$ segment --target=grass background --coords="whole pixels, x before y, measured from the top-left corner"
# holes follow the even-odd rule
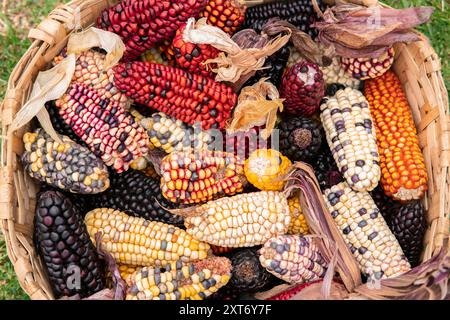
[[[17,62],[29,46],[30,42],[27,38],[27,33],[30,28],[36,25],[59,3],[65,1],[51,0],[2,0],[2,6],[0,14],[0,98],[2,101],[6,89],[9,76],[12,70]],[[448,34],[449,16],[448,1],[439,0],[402,0],[400,1],[390,0],[383,1],[396,8],[426,5],[435,7],[436,9],[431,21],[426,25],[419,27],[419,30],[427,35],[430,39],[436,51],[441,58],[442,64],[443,74],[447,88],[450,88],[449,52],[448,47],[448,43],[450,39]],[[4,239],[0,231],[0,300],[7,299],[28,299],[28,297],[21,288],[15,276],[13,268],[7,257]]]

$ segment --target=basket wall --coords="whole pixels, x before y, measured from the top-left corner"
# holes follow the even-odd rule
[[[3,144],[2,145],[0,173],[0,225],[5,237],[9,256],[14,266],[19,282],[31,299],[54,299],[43,267],[33,247],[33,221],[37,188],[31,178],[24,172],[19,160],[24,150],[21,138],[28,128],[22,129],[14,133],[7,132],[15,115],[28,99],[35,78],[40,70],[44,70],[50,62],[66,44],[68,37],[77,25],[85,28],[93,25],[102,10],[119,1],[95,0],[75,0],[52,11],[48,17],[29,33],[29,37],[34,40],[31,46],[18,63],[9,80],[7,93],[0,109],[1,115]],[[400,44],[396,46],[396,57],[394,69],[401,80],[409,101],[419,133],[421,147],[425,157],[429,178],[429,190],[424,200],[428,215],[428,227],[423,255],[425,261],[440,250],[447,243],[449,231],[450,193],[450,121],[447,92],[441,74],[441,67],[439,59],[426,37],[421,34],[422,40],[412,44]]]

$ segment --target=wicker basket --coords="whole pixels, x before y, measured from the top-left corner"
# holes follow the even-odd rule
[[[96,0],[76,0],[66,5],[62,5],[53,10],[48,17],[28,33],[33,43],[14,69],[9,80],[7,93],[1,107],[2,136],[3,140],[0,173],[0,225],[5,236],[8,252],[21,286],[32,299],[54,299],[43,266],[34,249],[32,239],[34,210],[37,187],[31,178],[24,172],[19,160],[24,150],[21,138],[27,128],[23,128],[13,134],[8,134],[8,129],[15,115],[28,99],[35,78],[61,50],[66,45],[68,36],[73,30],[72,26],[79,25],[85,28],[93,24],[103,9],[116,3],[118,1]],[[428,190],[424,202],[428,215],[428,226],[422,259],[426,260],[436,254],[444,246],[448,246],[450,201],[450,119],[447,93],[441,74],[441,65],[438,57],[425,36],[421,35],[422,40],[408,45],[400,44],[396,46],[395,72],[400,78],[407,95],[419,133],[421,147],[426,161],[429,178]],[[80,17],[77,22],[74,17]]]

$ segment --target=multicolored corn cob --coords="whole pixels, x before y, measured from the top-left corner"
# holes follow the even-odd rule
[[[295,195],[288,199],[288,204],[290,209],[291,217],[291,222],[288,229],[288,234],[295,235],[306,235],[310,233],[309,227],[306,221],[306,219],[302,211],[299,200],[299,196],[294,194]]]
[[[174,0],[170,1],[150,0],[123,0],[118,4],[105,9],[98,18],[97,24],[99,28],[118,34],[123,41],[126,47],[126,51],[123,58],[127,61],[133,60],[139,57],[142,53],[166,40],[172,39],[180,25],[185,22],[191,17],[197,17],[205,8],[207,0]]]
[[[187,151],[192,149],[199,150],[206,150],[212,143],[212,138],[207,131],[204,131],[199,128],[197,130],[193,127],[174,118],[168,116],[162,112],[155,113],[147,118],[143,117],[139,120],[136,109],[131,111],[131,112],[141,126],[146,129],[150,140],[150,147],[152,148],[159,149],[167,153],[182,151]]]
[[[410,270],[410,266],[397,240],[386,223],[368,192],[357,192],[351,189],[348,183],[344,182],[327,189],[324,193],[324,197],[329,210],[343,236],[345,241],[356,259],[362,272],[370,278],[379,280],[385,278],[394,277]]]
[[[223,128],[230,117],[233,109],[237,102],[237,95],[225,84],[216,82],[212,79],[195,74],[191,74],[180,69],[152,63],[134,62],[125,64],[120,64],[115,67],[115,85],[137,103],[145,105],[191,125],[199,123],[202,129],[207,130],[211,128]]]
[[[380,155],[381,177],[381,184],[386,194],[397,200],[407,200],[420,199],[427,189],[427,172],[423,155],[420,146],[416,128],[409,105],[399,79],[393,72],[389,71],[380,77],[365,82],[364,93],[369,103],[376,130],[378,148]]]
[[[231,154],[218,151],[188,151],[186,152],[175,152],[170,154],[162,160],[161,167],[162,178],[161,179],[161,190],[165,198],[175,203],[190,204],[206,202],[216,198],[221,195],[233,195],[242,192],[246,182],[244,174],[243,162],[237,157]]]
[[[358,89],[361,84],[360,80],[350,76],[345,70],[342,66],[338,58],[332,58],[332,63],[325,67],[320,67],[321,71],[322,71],[325,82],[328,85],[335,83],[341,84],[345,86],[345,87],[349,87],[354,89]]]
[[[369,191],[374,189],[378,184],[381,175],[379,162],[380,160],[376,143],[375,130],[367,101],[361,92],[347,87],[345,90],[339,90],[334,97],[328,99],[321,105],[321,119],[325,131],[328,144],[339,169],[350,186],[357,191]]]
[[[315,37],[317,32],[310,26],[318,20],[317,14],[315,12],[311,1],[307,0],[291,0],[287,1],[279,1],[261,4],[248,8],[245,15],[245,19],[242,28],[250,28],[257,31],[261,31],[265,23],[271,18],[277,17],[281,19],[289,22],[302,31],[309,34],[310,36]],[[321,1],[317,1],[319,6],[323,8]]]
[[[164,65],[169,65],[169,61],[166,59],[165,58],[159,50],[155,48],[151,48],[142,55],[142,61],[145,62],[149,62],[156,63]]]
[[[325,94],[325,86],[322,74],[318,65],[304,61],[297,64],[292,67],[287,69],[283,76],[282,83],[280,89],[280,96],[285,99],[284,103],[284,110],[287,114],[307,117],[311,116],[319,109],[320,103]]]
[[[129,289],[126,298],[128,300],[203,300],[219,290],[222,287],[228,283],[231,275],[231,262],[227,258],[221,257],[213,257],[202,261],[186,264],[179,262],[167,264],[164,268],[156,267],[146,267],[135,273],[132,277],[132,285]]]
[[[107,166],[111,166],[118,172],[127,171],[131,162],[147,154],[148,150],[148,137],[144,129],[139,126],[131,115],[122,108],[113,100],[105,99],[94,90],[78,83],[73,83],[69,88],[64,96],[56,101],[56,105],[60,110],[60,114],[67,124],[71,126],[73,130],[91,149],[96,155],[100,157]]]
[[[91,202],[93,208],[109,208],[122,211],[127,214],[137,217],[144,218],[151,221],[156,221],[174,225],[179,227],[183,226],[184,221],[182,217],[172,214],[168,210],[174,208],[173,204],[162,196],[160,186],[160,178],[156,179],[149,177],[144,173],[130,169],[126,172],[119,174],[111,172],[110,176],[111,186],[108,190],[92,197]]]
[[[281,191],[285,184],[284,175],[286,175],[291,167],[292,163],[289,159],[276,150],[270,149],[258,149],[251,154],[249,158],[245,162],[244,171],[247,179],[250,183],[259,189],[265,191]]]
[[[77,135],[75,133],[72,129],[59,114],[59,109],[55,105],[54,101],[46,103],[45,107],[49,114],[52,125],[56,132],[61,135],[66,136],[72,140],[76,143],[84,147],[89,148],[85,142]]]
[[[303,283],[317,280],[324,277],[327,269],[328,263],[320,253],[317,242],[322,240],[318,238],[313,238],[291,235],[284,235],[272,238],[266,242],[259,252],[261,265],[267,269],[271,273],[277,277],[289,283]]]
[[[351,75],[354,79],[364,80],[371,79],[379,77],[389,70],[392,65],[394,61],[395,52],[392,46],[383,54],[377,58],[349,58],[341,57],[341,64],[344,70]]]
[[[159,222],[149,221],[142,218],[132,217],[113,209],[102,208],[93,210],[86,215],[85,221],[90,237],[93,238],[98,232],[102,232],[102,247],[115,259],[117,263],[138,266],[163,266],[169,263],[179,260],[186,262],[201,260],[206,258],[210,252],[210,248],[208,244],[200,242],[194,239],[183,230],[173,226]]]
[[[75,143],[66,136],[60,136],[62,143],[55,141],[42,129],[38,129],[33,133],[27,133],[22,137],[25,145],[25,151],[21,159],[25,170],[31,177],[55,187],[75,193],[86,194],[92,194],[105,191],[110,185],[109,177],[107,168],[102,161],[86,148]]]
[[[91,50],[83,52],[77,56],[75,71],[72,81],[86,86],[94,90],[104,99],[109,99],[116,102],[122,109],[128,109],[131,104],[131,100],[124,94],[117,89],[114,84],[114,72],[112,68],[106,69],[104,67],[106,55],[100,52]],[[62,54],[54,59],[54,64],[58,64],[66,55],[66,52],[62,52]]]
[[[212,201],[198,207],[183,209],[189,212],[189,217],[185,217],[185,225],[187,229],[187,233],[191,234],[195,238],[213,245],[228,247],[250,247],[262,244],[272,237],[286,233],[291,221],[291,217],[289,207],[286,199],[283,193],[270,191],[263,191],[261,192],[249,193]]]
[[[103,266],[93,245],[90,240],[80,212],[67,197],[57,191],[47,191],[38,195],[36,206],[34,238],[38,253],[42,257],[55,297],[70,296],[78,294],[82,297],[87,297],[103,289],[104,285],[104,277]],[[73,285],[73,274],[78,271],[80,281],[77,286]]]
[[[219,55],[220,51],[210,45],[204,44],[195,44],[185,41],[183,37],[183,33],[187,24],[183,24],[178,30],[172,43],[172,47],[178,67],[179,67],[193,74],[198,74],[207,77],[213,77],[214,75],[210,67],[203,63],[209,59],[214,59]]]
[[[204,11],[199,16],[206,18],[209,25],[215,26],[221,29],[230,35],[233,35],[241,26],[244,22],[245,16],[246,6],[242,4],[242,1],[238,0],[210,0],[206,6]]]

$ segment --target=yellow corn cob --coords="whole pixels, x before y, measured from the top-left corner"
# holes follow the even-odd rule
[[[227,198],[222,198],[197,207],[175,210],[185,216],[185,225],[188,233],[197,239],[216,246],[229,247],[249,247],[262,244],[273,236],[285,234],[287,231],[291,221],[291,217],[287,200],[284,194],[280,192],[267,191],[243,194]]]
[[[361,271],[369,277],[376,279],[395,277],[411,269],[410,265],[405,256],[398,242],[385,221],[368,192],[354,192],[345,181],[325,191],[324,196],[328,208],[338,227],[341,231],[345,241],[359,264]]]
[[[310,233],[309,228],[304,215],[301,209],[298,195],[294,195],[294,196],[288,199],[288,204],[290,209],[291,217],[291,222],[288,230],[288,234],[297,235],[305,235]]]
[[[272,149],[258,149],[251,154],[245,163],[244,169],[247,180],[257,188],[264,191],[282,191],[285,181],[281,178],[288,173],[289,169],[292,164],[290,160],[279,152]]]
[[[117,263],[138,266],[159,266],[179,260],[187,262],[205,259],[208,255],[210,251],[210,246],[194,239],[183,230],[173,226],[159,222],[149,221],[142,218],[133,217],[129,216],[124,213],[110,209],[103,208],[93,210],[86,215],[85,220],[90,238],[94,239],[96,233],[101,232],[103,235],[102,242],[103,248],[113,256]]]
[[[125,282],[127,286],[131,286],[132,284],[132,275],[138,271],[142,269],[142,267],[139,267],[122,264],[123,265],[118,265],[118,269],[120,273],[121,277]],[[112,276],[110,272],[109,273],[108,271],[106,284],[108,288],[113,288]]]
[[[370,112],[368,103],[362,93],[355,89],[348,88],[337,91],[336,95],[321,105],[321,118],[326,135],[327,141],[340,171],[350,186],[357,191],[371,191],[377,186],[381,175],[378,151],[376,143],[375,130]]]
[[[186,264],[179,262],[169,264],[163,269],[160,268],[146,267],[132,275],[131,280],[132,284],[129,289],[126,298],[128,300],[203,300],[219,290],[222,287],[227,284],[231,276],[231,262],[227,258],[221,257],[213,257],[202,261]]]

